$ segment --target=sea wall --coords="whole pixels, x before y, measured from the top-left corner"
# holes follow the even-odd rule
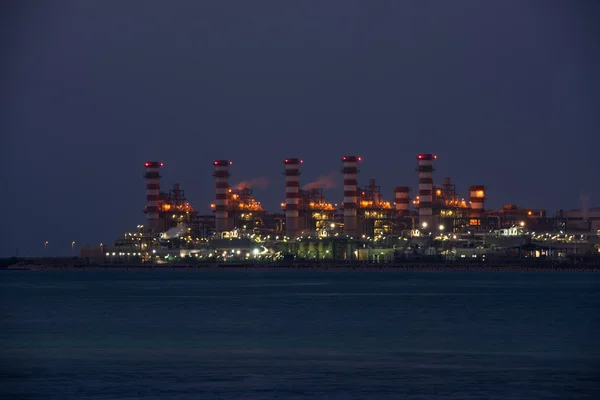
[[[95,266],[64,266],[42,265],[24,265],[12,266],[7,269],[12,270],[45,271],[161,271],[167,270],[178,271],[237,270],[276,271],[304,270],[317,271],[411,271],[434,272],[438,271],[467,272],[485,271],[502,272],[600,272],[600,266],[557,265],[537,266],[526,267],[520,266],[483,265],[479,266],[457,265],[434,265],[422,264],[400,265],[379,265],[375,264],[369,265],[294,265],[289,266],[275,265],[219,265],[185,266],[180,265],[164,266],[117,265]]]

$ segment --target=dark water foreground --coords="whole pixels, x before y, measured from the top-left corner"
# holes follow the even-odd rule
[[[364,399],[541,399],[600,398],[600,275],[595,273],[495,272],[279,271],[236,270],[192,272],[150,271],[54,272],[0,271],[2,326],[0,333],[0,399],[211,399],[224,398],[247,399],[289,398]]]

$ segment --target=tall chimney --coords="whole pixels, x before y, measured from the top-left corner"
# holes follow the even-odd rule
[[[286,236],[292,238],[299,236],[299,212],[298,208],[299,200],[299,174],[300,176],[299,165],[303,161],[296,158],[289,158],[284,160],[285,169],[284,173],[285,177],[285,186],[286,194],[285,203],[286,225]]]
[[[343,162],[344,190],[343,206],[344,222],[344,234],[355,237],[358,236],[357,204],[358,196],[358,192],[357,175],[359,171],[358,166],[358,161],[361,161],[361,158],[356,156],[345,156],[341,158]]]
[[[472,212],[476,216],[482,215],[485,209],[484,205],[485,199],[485,185],[473,185],[469,187],[469,191],[470,195],[469,200]]]
[[[158,204],[160,189],[159,181],[160,179],[160,169],[164,164],[161,162],[145,162],[146,197],[146,205],[145,209],[146,217],[146,222],[147,228],[154,232],[158,232],[160,228],[159,225],[159,215]]]
[[[419,216],[419,223],[421,227],[431,229],[433,224],[432,207],[433,175],[434,168],[433,165],[433,160],[438,157],[432,154],[420,154],[417,156],[418,164],[417,172],[418,170],[419,198],[419,208],[418,212]]]
[[[230,161],[226,160],[216,160],[214,163],[214,171],[213,175],[215,178],[216,189],[215,206],[215,228],[216,232],[222,232],[228,230],[228,221],[227,198],[229,187],[228,177],[230,176],[229,171]]]
[[[397,186],[395,189],[395,203],[396,217],[403,217],[408,215],[409,211],[409,196],[410,188],[407,186]]]

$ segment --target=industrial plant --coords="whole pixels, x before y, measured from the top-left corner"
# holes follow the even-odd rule
[[[480,182],[470,185],[466,197],[460,197],[451,177],[435,178],[437,155],[420,153],[416,158],[417,186],[413,188],[406,182],[382,192],[375,178],[364,179],[365,185],[359,186],[361,156],[344,156],[340,159],[343,188],[337,202],[326,199],[318,181],[302,185],[301,172],[303,161],[298,158],[283,159],[280,212],[266,211],[255,197],[249,184],[230,185],[232,161],[226,160],[213,161],[214,201],[210,206],[212,213],[205,215],[199,214],[186,197],[184,191],[176,182],[169,191],[161,189],[161,171],[166,167],[162,162],[154,161],[144,163],[146,189],[145,222],[116,240],[114,245],[87,246],[82,248],[81,258],[90,263],[166,264],[179,262],[196,263],[205,262],[230,263],[250,261],[271,262],[315,261],[395,263],[421,259],[437,259],[475,262],[496,259],[564,259],[599,255],[600,209],[561,210],[551,216],[544,210],[508,204],[498,210],[486,209],[487,187]],[[386,193],[393,197],[392,201],[386,200]]]

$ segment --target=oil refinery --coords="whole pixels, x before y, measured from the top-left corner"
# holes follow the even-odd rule
[[[433,154],[419,154],[416,158],[416,185],[414,189],[407,182],[383,192],[374,177],[367,179],[364,186],[359,186],[361,156],[341,156],[341,174],[343,178],[343,189],[338,202],[326,200],[319,182],[301,185],[301,158],[283,159],[280,212],[267,212],[254,196],[251,188],[243,183],[231,187],[229,181],[232,162],[228,160],[213,161],[214,201],[210,206],[212,213],[207,215],[199,214],[185,196],[184,190],[176,182],[169,191],[161,189],[161,172],[165,166],[161,161],[144,163],[146,187],[145,223],[126,233],[112,245],[89,246],[81,248],[81,258],[90,263],[168,264],[178,262],[242,262],[246,260],[274,261],[306,260],[350,262],[400,262],[413,259],[476,260],[512,258],[563,259],[599,255],[600,209],[561,210],[550,217],[544,210],[507,204],[499,210],[486,209],[487,187],[479,182],[468,187],[468,196],[460,197],[450,176],[435,180],[437,156]],[[393,201],[386,200],[386,192],[393,196]]]

